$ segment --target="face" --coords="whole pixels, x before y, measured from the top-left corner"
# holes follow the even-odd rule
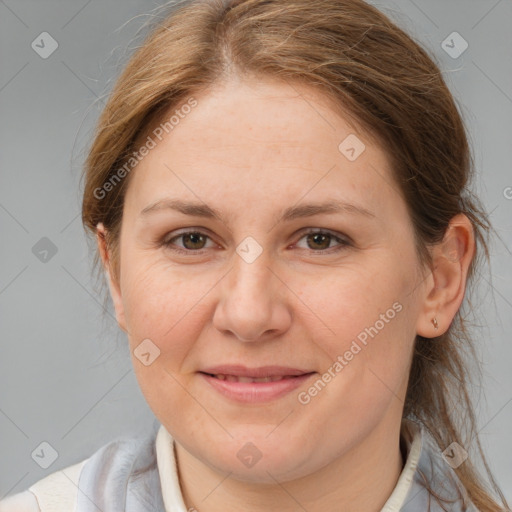
[[[421,308],[422,286],[411,221],[392,174],[385,150],[333,110],[315,92],[279,83],[250,81],[225,83],[196,98],[198,104],[136,165],[126,194],[121,233],[119,283],[110,285],[119,323],[128,334],[137,379],[152,410],[182,448],[196,461],[240,480],[268,482],[271,476],[283,481],[308,475],[384,439],[400,422],[417,323]]]

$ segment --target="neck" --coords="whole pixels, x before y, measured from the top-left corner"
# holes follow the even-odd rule
[[[238,480],[215,471],[191,455],[180,445],[176,442],[176,450],[178,470],[183,497],[188,510],[200,512],[226,512],[243,510],[247,512],[257,512],[275,510],[282,512],[295,512],[300,509],[310,512],[332,512],[342,510],[346,512],[379,512],[393,491],[403,467],[403,462],[400,447],[400,423],[391,432],[388,426],[378,426],[370,435],[348,452],[313,474],[294,480],[281,483],[269,484],[252,483]]]

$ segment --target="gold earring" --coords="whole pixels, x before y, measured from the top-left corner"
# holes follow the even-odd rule
[[[434,317],[431,321],[435,329],[438,329],[438,322],[436,317]]]

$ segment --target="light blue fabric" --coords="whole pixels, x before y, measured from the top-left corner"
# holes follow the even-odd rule
[[[79,494],[76,512],[164,512],[164,507],[155,451],[155,442],[159,424],[155,422],[152,432],[143,438],[116,440],[106,445],[96,452],[85,464],[79,479]],[[400,512],[479,512],[467,498],[464,505],[466,493],[455,472],[443,459],[440,450],[431,436],[422,428],[422,445],[418,464],[410,490]],[[429,493],[424,484],[425,480],[440,497],[449,502],[442,505]]]
[[[469,499],[466,491],[455,472],[442,457],[442,453],[433,437],[420,425],[422,445],[418,464],[411,487],[400,512],[480,512]],[[426,483],[443,501],[438,500],[427,490]]]
[[[104,446],[91,456],[82,469],[78,484],[79,489],[76,512],[165,512],[156,458],[155,444],[156,436],[160,425],[156,421],[150,434],[142,438],[122,439],[116,440]]]

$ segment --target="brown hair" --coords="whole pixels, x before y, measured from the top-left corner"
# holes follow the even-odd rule
[[[112,254],[112,272],[115,280],[119,274],[118,245],[124,198],[130,175],[114,184],[112,179],[137,151],[136,142],[163,113],[209,88],[218,81],[234,75],[265,77],[313,87],[346,112],[379,140],[392,160],[396,183],[407,204],[415,229],[418,254],[425,268],[433,266],[428,248],[442,240],[450,220],[461,212],[472,221],[478,250],[468,272],[468,284],[473,281],[482,248],[488,260],[487,237],[490,226],[480,203],[469,191],[472,163],[466,132],[459,112],[436,64],[422,48],[378,10],[359,0],[189,0],[178,2],[167,16],[159,20],[147,39],[134,55],[121,75],[100,118],[95,138],[86,161],[82,216],[84,226],[95,235],[97,223],[102,222],[107,230],[107,242]],[[493,489],[506,507],[506,502],[489,469],[478,438],[475,416],[469,394],[469,363],[476,363],[476,358],[467,360],[465,352],[475,356],[462,307],[447,332],[431,341],[417,336],[403,416],[418,418],[434,436],[440,447],[446,447],[455,440],[464,446],[477,446]],[[476,507],[483,512],[502,510],[468,458],[456,471]]]

